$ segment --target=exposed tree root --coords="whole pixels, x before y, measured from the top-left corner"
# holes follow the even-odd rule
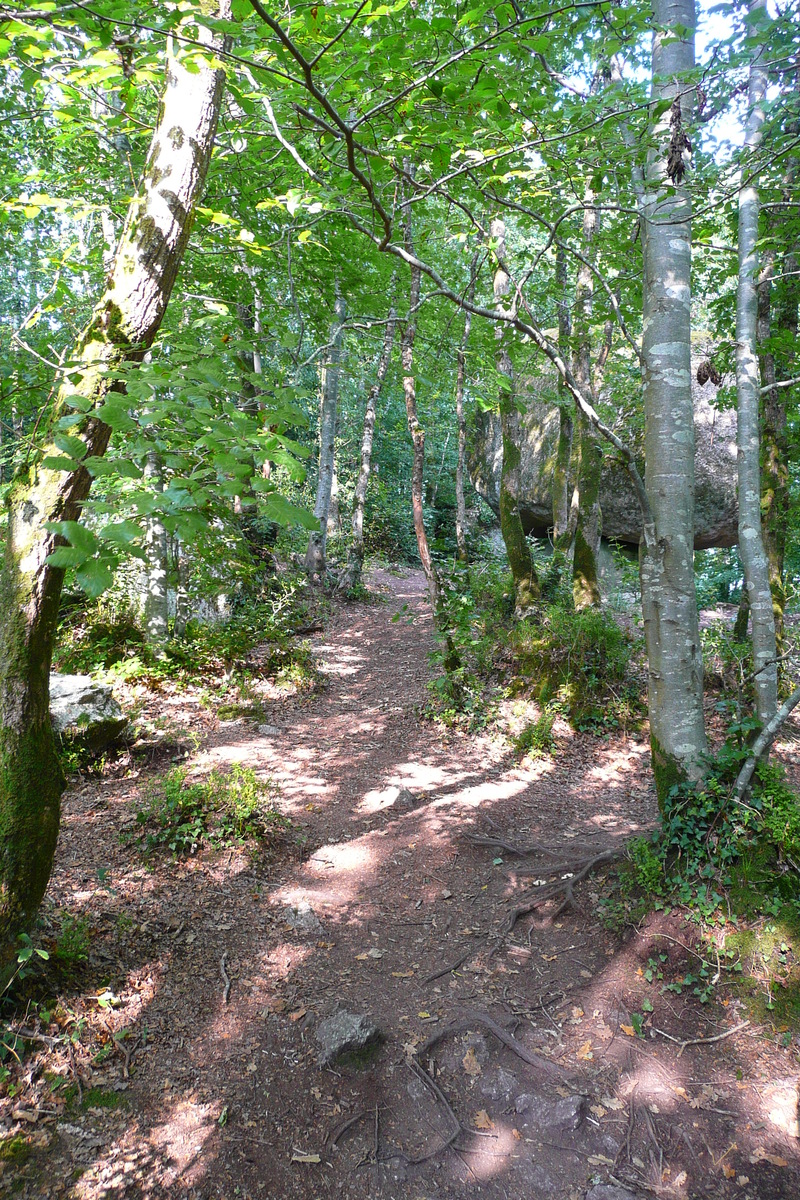
[[[458,1021],[438,1031],[417,1049],[417,1058],[423,1058],[440,1041],[449,1036],[472,1029],[477,1025],[484,1027],[524,1062],[534,1067],[550,1078],[562,1081],[568,1078],[568,1073],[548,1059],[529,1050],[504,1029],[487,1013],[479,1011],[471,1011]]]
[[[510,933],[520,918],[533,912],[543,904],[559,896],[563,896],[562,902],[549,916],[549,920],[553,920],[569,907],[575,906],[574,887],[592,871],[598,867],[618,860],[624,855],[624,847],[602,851],[589,858],[548,868],[540,873],[552,876],[557,875],[561,877],[548,884],[545,884],[538,888],[535,896],[529,901],[519,906],[512,911],[503,930],[504,935]]]

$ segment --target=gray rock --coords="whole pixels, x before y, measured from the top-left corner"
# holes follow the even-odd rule
[[[516,1091],[518,1084],[516,1077],[503,1068],[499,1068],[496,1073],[493,1073],[482,1081],[480,1089],[482,1094],[492,1099],[508,1099]]]
[[[424,799],[413,795],[407,788],[400,788],[391,806],[394,811],[401,812],[409,812],[414,810],[419,807],[424,803]]]
[[[600,1184],[593,1187],[586,1195],[585,1200],[640,1200],[640,1193],[635,1193],[623,1187],[609,1184]]]
[[[580,1095],[569,1096],[553,1102],[542,1095],[523,1093],[515,1100],[515,1110],[537,1126],[557,1132],[569,1132],[578,1129],[584,1120],[586,1107],[586,1099]]]
[[[314,1035],[320,1047],[319,1059],[320,1065],[329,1065],[343,1054],[363,1050],[379,1042],[382,1038],[381,1032],[376,1024],[364,1015],[356,1015],[345,1010],[341,1010],[332,1016],[320,1022]]]
[[[119,705],[114,698],[110,687],[95,682],[90,676],[50,674],[50,713],[53,729],[58,736],[94,753],[99,753],[117,739],[126,728],[128,721]]]
[[[266,736],[274,736],[279,734],[282,732],[282,728],[268,724],[259,724],[257,727],[257,732]]]
[[[310,904],[306,901],[301,901],[297,905],[287,906],[283,911],[284,918],[289,926],[299,932],[316,934],[322,932],[323,927]]]
[[[711,381],[699,386],[694,376],[698,363],[693,363],[693,390],[696,446],[695,549],[735,545],[738,539],[736,485],[736,414],[733,410],[718,411],[711,406],[717,390]],[[559,425],[554,383],[546,379],[532,382],[526,400],[527,410],[522,419],[524,442],[522,446],[520,513],[526,532],[543,538],[552,526],[552,478]],[[641,516],[630,479],[624,466],[606,451],[603,462],[600,496],[603,538],[638,546],[641,528]],[[498,515],[499,511],[499,487],[502,462],[502,440],[498,415],[478,409],[470,434],[467,463],[474,487]],[[642,475],[644,471],[643,448],[634,445]]]

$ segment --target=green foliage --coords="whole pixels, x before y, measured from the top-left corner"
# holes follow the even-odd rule
[[[554,709],[545,708],[536,720],[526,725],[513,739],[514,748],[518,754],[529,756],[533,758],[543,757],[552,753],[556,745],[553,733],[553,726],[557,713]]]
[[[519,691],[531,690],[541,705],[555,704],[578,730],[598,732],[618,727],[629,728],[640,720],[641,704],[637,688],[626,685],[626,678],[632,651],[631,639],[610,616],[593,610],[577,613],[566,606],[552,604],[544,606],[539,615],[520,622],[509,634],[509,648],[514,664],[512,687]]]
[[[636,885],[648,895],[659,896],[663,893],[665,886],[665,875],[663,858],[657,851],[651,838],[637,838],[629,842],[626,848],[627,857],[631,867]]]
[[[64,911],[61,915],[61,926],[56,938],[53,956],[56,963],[68,972],[74,971],[78,966],[87,961],[89,949],[89,922],[84,918],[74,916]]]
[[[275,807],[277,789],[271,781],[261,782],[252,770],[235,765],[227,776],[214,772],[204,781],[190,782],[186,767],[175,767],[150,788],[135,816],[142,832],[135,842],[145,854],[159,847],[169,849],[176,857],[196,853],[201,845],[239,844],[252,839],[266,844],[291,823]]]

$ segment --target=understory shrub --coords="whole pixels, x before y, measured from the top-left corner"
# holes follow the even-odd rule
[[[136,813],[136,821],[142,832],[135,840],[141,851],[147,853],[158,847],[165,847],[177,856],[196,853],[203,842],[213,845],[239,843],[252,839],[263,842],[289,826],[290,822],[274,807],[278,789],[270,780],[260,781],[252,770],[235,765],[228,774],[213,773],[204,781],[190,781],[186,767],[175,767],[150,788],[141,807]]]

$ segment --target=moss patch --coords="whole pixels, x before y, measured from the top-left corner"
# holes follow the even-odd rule
[[[93,1108],[118,1109],[129,1107],[130,1101],[124,1093],[95,1087],[84,1092],[82,1104],[82,1108],[86,1110]]]
[[[24,1135],[17,1134],[11,1137],[0,1139],[0,1163],[13,1165],[19,1167],[24,1165],[30,1157],[32,1151]]]

